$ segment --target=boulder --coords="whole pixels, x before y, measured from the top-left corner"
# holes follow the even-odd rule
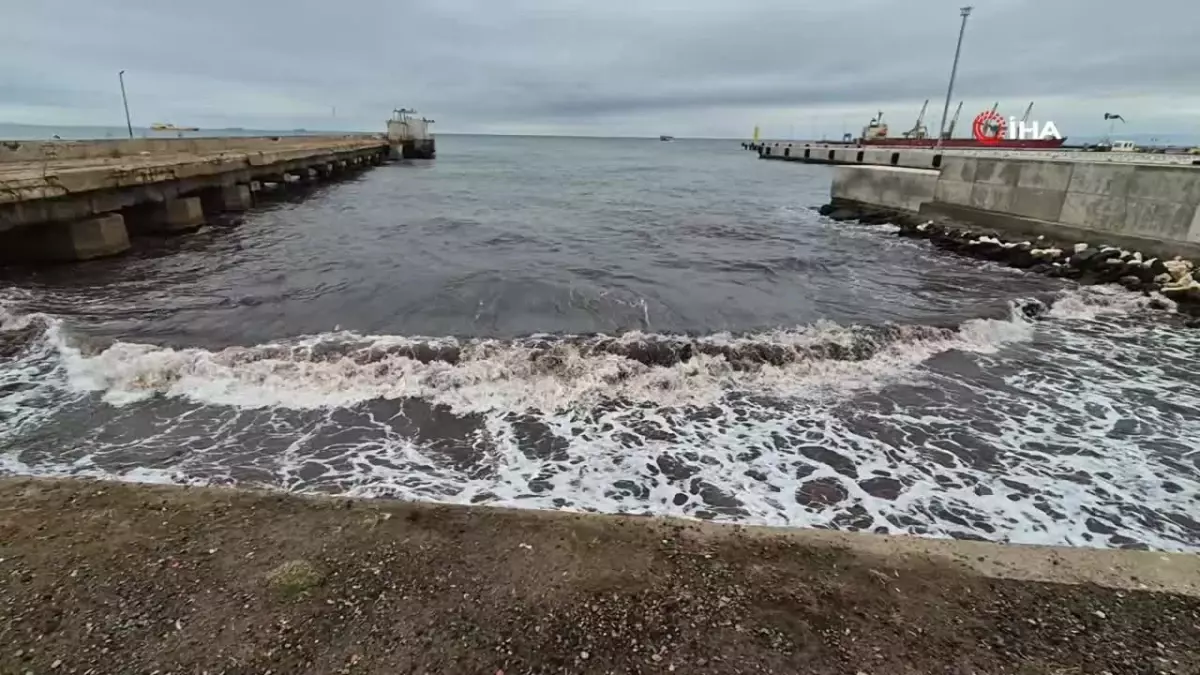
[[[1178,281],[1182,279],[1185,275],[1189,275],[1193,268],[1191,261],[1176,259],[1164,262],[1164,267],[1174,280]]]
[[[1120,285],[1132,291],[1138,291],[1142,289],[1144,282],[1138,276],[1128,275],[1127,276],[1123,276],[1117,281]]]

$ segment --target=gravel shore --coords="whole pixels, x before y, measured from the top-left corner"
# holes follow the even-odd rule
[[[850,673],[1200,673],[1200,567],[1195,556],[1143,552],[1036,548],[812,531],[783,531],[668,520],[290,496],[276,493],[40,479],[4,479],[0,481],[0,673],[449,673]]]

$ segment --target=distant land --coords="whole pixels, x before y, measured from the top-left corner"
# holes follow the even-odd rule
[[[0,139],[9,140],[49,140],[57,136],[63,140],[88,140],[112,138],[119,139],[128,137],[128,129],[124,126],[84,126],[62,125],[41,125],[0,122]],[[133,135],[138,138],[212,137],[217,136],[266,136],[339,134],[356,133],[382,133],[383,129],[366,132],[344,131],[251,129],[236,127],[201,129],[196,131],[154,130],[147,127],[133,126]]]

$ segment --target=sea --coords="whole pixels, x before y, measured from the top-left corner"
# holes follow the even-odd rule
[[[0,473],[243,487],[291,492],[589,512],[669,515],[737,523],[1078,546],[1200,552],[1200,331],[1186,329],[1169,304],[1113,287],[1083,286],[957,256],[897,235],[895,226],[831,222],[815,210],[829,199],[829,167],[759,161],[735,141],[473,136],[442,136],[436,160],[395,163],[261,204],[241,219],[175,238],[140,238],[125,256],[70,265],[0,268]]]

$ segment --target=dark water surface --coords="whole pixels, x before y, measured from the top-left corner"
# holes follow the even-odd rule
[[[0,470],[18,473],[120,476],[128,479],[255,484],[294,490],[616,512],[669,513],[740,521],[1080,545],[1200,550],[1200,337],[1131,293],[1069,284],[952,256],[894,236],[891,228],[832,224],[811,210],[828,198],[829,168],[759,162],[730,142],[444,136],[435,162],[389,165],[250,212],[239,228],[214,227],[183,238],[141,241],[129,257],[47,269],[0,271]],[[1020,309],[1049,307],[1033,320]]]

